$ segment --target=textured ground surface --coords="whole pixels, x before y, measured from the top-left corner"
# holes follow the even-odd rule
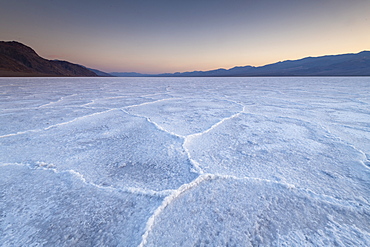
[[[92,79],[62,78],[0,78],[0,246],[370,246],[370,77],[349,78],[96,78]]]

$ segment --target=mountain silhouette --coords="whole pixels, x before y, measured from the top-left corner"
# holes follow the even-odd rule
[[[162,76],[191,77],[195,76],[200,77],[208,77],[212,76],[221,77],[235,77],[258,76],[370,76],[370,51],[363,51],[356,54],[350,54],[332,55],[316,57],[308,57],[297,60],[289,60],[257,67],[250,66],[236,67],[229,69],[219,69],[207,71],[198,71],[179,73],[170,73],[155,75],[158,76]]]
[[[85,68],[80,65],[71,63],[66,61],[54,60],[48,60],[41,57],[31,48],[21,43],[14,41],[8,42],[0,41],[0,76],[78,76],[76,77],[82,76],[86,77],[95,76],[99,76],[91,70]]]

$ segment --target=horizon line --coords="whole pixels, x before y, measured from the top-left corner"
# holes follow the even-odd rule
[[[363,50],[356,52],[343,53],[333,54],[329,54],[314,56],[306,56],[295,59],[291,59],[281,60],[265,64],[259,66],[249,65],[238,65],[227,68],[223,67],[213,68],[215,69],[202,70],[182,71],[183,72],[178,71],[174,72],[152,73],[148,73],[132,71],[116,71],[108,72],[101,70],[103,72],[111,74],[112,73],[133,73],[145,75],[153,75],[174,74],[178,73],[199,72],[205,72],[224,69],[222,70],[229,70],[234,68],[251,67],[256,68],[274,64],[279,63],[291,61],[297,61],[308,58],[316,58],[332,56],[345,55],[353,55],[358,54],[364,52],[370,52],[370,48],[369,50]]]

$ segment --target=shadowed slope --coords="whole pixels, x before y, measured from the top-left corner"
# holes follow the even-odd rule
[[[95,73],[79,65],[75,64],[65,61],[48,60],[41,57],[31,48],[20,43],[15,41],[9,42],[0,41],[0,76],[97,76]]]

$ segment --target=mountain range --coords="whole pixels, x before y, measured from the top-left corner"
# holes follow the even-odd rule
[[[144,74],[133,72],[116,72],[108,73],[65,61],[55,60],[48,60],[39,56],[33,49],[21,43],[14,41],[8,42],[0,41],[0,76],[81,76],[85,77],[96,76],[141,77],[242,77],[265,76],[370,76],[370,51],[364,51],[354,54],[331,55],[316,57],[308,57],[297,60],[288,60],[258,67],[250,66],[244,66],[234,67],[230,69],[220,69],[205,71],[182,72],[158,74]]]
[[[331,55],[316,57],[308,57],[297,60],[288,60],[258,67],[248,66],[234,67],[230,69],[220,69],[205,71],[197,71],[178,73],[169,73],[153,75],[149,74],[127,73],[109,73],[115,76],[125,76],[130,77],[147,76],[170,77],[240,77],[273,76],[370,76],[370,51],[364,51],[354,54]]]

